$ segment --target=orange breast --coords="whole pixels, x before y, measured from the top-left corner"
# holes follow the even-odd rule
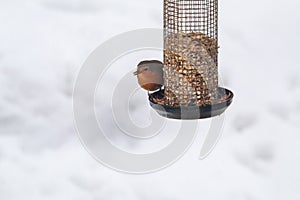
[[[161,73],[153,72],[145,72],[143,73],[138,75],[138,81],[141,87],[145,89],[145,90],[152,91],[156,90],[162,87],[163,83],[163,77]]]

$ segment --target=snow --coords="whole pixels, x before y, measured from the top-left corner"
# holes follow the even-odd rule
[[[116,172],[106,168],[93,159],[85,150],[78,139],[74,128],[72,108],[72,93],[74,81],[81,66],[87,57],[98,45],[117,34],[135,29],[149,27],[160,28],[162,24],[162,0],[147,1],[143,0],[122,1],[118,0],[27,0],[1,0],[0,5],[0,138],[0,200],[78,199],[133,200],[197,200],[201,199],[214,200],[300,200],[300,124],[300,99],[299,38],[300,30],[298,26],[300,19],[299,2],[295,0],[284,2],[275,0],[233,1],[220,1],[220,72],[225,86],[233,90],[236,95],[233,104],[228,111],[222,138],[210,156],[204,160],[198,160],[199,152],[205,136],[205,128],[209,121],[204,121],[197,140],[185,156],[169,168],[154,174],[135,176]],[[152,151],[165,145],[163,141],[173,139],[171,134],[161,136],[153,142],[138,144],[133,143],[124,137],[111,136],[111,140],[129,151]],[[145,126],[150,122],[146,116],[137,120],[138,125]],[[135,97],[141,106],[145,104],[143,94],[139,93]],[[134,112],[131,119],[137,119],[138,115]]]

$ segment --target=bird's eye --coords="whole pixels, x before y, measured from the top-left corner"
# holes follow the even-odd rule
[[[147,71],[150,69],[148,68],[143,69],[146,71]]]

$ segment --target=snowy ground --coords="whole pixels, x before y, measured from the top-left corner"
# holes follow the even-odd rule
[[[228,110],[222,138],[213,153],[204,161],[198,161],[199,148],[205,136],[201,135],[185,157],[168,169],[151,175],[134,176],[122,174],[109,170],[98,163],[84,150],[74,130],[72,107],[72,88],[77,73],[87,56],[100,44],[114,35],[134,29],[152,27],[161,28],[162,0],[132,0],[128,1],[114,0],[0,0],[0,7],[0,196],[0,200],[38,200],[42,199],[61,200],[71,199],[136,200],[267,200],[300,200],[300,100],[300,89],[299,46],[300,24],[299,2],[295,0],[284,2],[276,0],[232,1],[220,1],[220,67],[225,86],[232,89],[236,95],[233,106]]]

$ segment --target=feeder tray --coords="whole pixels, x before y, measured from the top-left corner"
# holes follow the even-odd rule
[[[174,119],[192,120],[195,119],[204,119],[213,117],[218,116],[225,112],[227,108],[231,105],[233,98],[233,94],[230,90],[223,88],[219,87],[218,89],[219,99],[214,103],[210,105],[206,105],[196,106],[195,105],[189,106],[175,106],[175,107],[162,104],[160,104],[157,102],[164,99],[164,90],[161,90],[157,92],[150,94],[149,95],[149,101],[152,108],[160,115],[167,118]]]

